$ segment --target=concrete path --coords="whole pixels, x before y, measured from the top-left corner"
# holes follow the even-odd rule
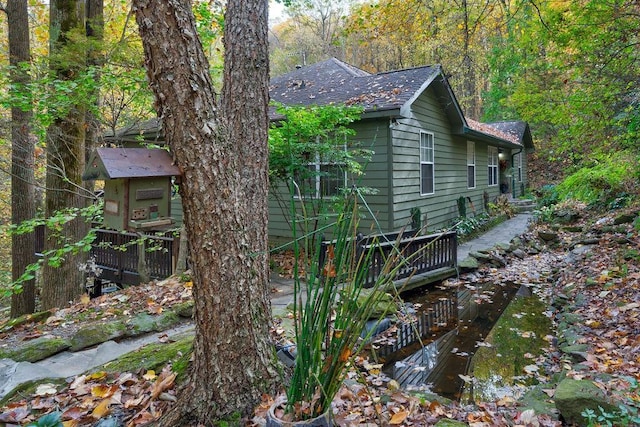
[[[30,381],[48,378],[66,378],[71,376],[78,375],[149,343],[158,341],[160,335],[173,335],[193,329],[192,323],[172,330],[119,342],[109,341],[93,348],[77,352],[63,352],[37,363],[18,362],[8,359],[0,359],[0,399],[20,384]],[[490,248],[499,243],[509,243],[513,237],[523,234],[527,229],[531,218],[531,214],[521,213],[495,227],[479,237],[460,245],[458,249],[458,261],[465,259],[471,251],[476,251]],[[271,299],[274,314],[281,314],[285,312],[287,306],[293,302],[293,279],[284,279],[272,274],[271,281],[271,286],[274,290]]]

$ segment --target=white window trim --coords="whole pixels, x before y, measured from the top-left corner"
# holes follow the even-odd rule
[[[516,182],[522,182],[523,180],[523,174],[522,161],[523,155],[522,151],[517,154],[517,173],[518,181]]]
[[[321,185],[322,181],[321,170],[322,166],[331,165],[340,165],[343,163],[329,162],[323,162],[320,158],[320,154],[316,152],[315,155],[315,161],[309,162],[308,161],[307,166],[314,169],[314,195],[307,195],[301,190],[302,199],[310,198],[311,199],[329,199],[337,195],[322,195],[321,190]],[[347,184],[347,173],[345,169],[343,172],[342,188],[346,188]],[[297,192],[294,196],[297,199],[301,199]],[[347,145],[345,142],[344,146],[344,150],[347,151]]]
[[[435,195],[435,140],[434,133],[420,130],[420,142],[419,140],[420,148],[420,184],[419,182],[420,190],[420,195],[422,196]],[[427,164],[432,165],[431,171],[431,175],[433,185],[432,192],[427,193],[423,192],[422,186],[423,178],[423,170],[422,165]],[[432,158],[430,161],[423,158],[423,141],[427,141],[423,139],[423,135],[430,135],[431,139],[431,147],[430,147]],[[424,148],[429,149],[425,144]]]
[[[467,181],[468,189],[475,189],[477,184],[476,175],[476,161],[475,142],[471,141],[467,141]],[[473,186],[469,186],[469,177],[470,179],[469,171],[469,167],[473,167]]]
[[[488,146],[487,152],[488,154],[488,159],[487,163],[488,167],[487,172],[488,173],[487,178],[488,186],[493,187],[498,186],[499,180],[499,156],[498,147]],[[495,176],[497,181],[494,183],[491,182],[491,178],[495,175],[492,173],[492,169],[496,171]]]

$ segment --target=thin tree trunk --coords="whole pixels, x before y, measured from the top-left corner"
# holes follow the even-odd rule
[[[15,106],[11,108],[12,160],[11,194],[12,218],[12,224],[19,224],[26,220],[34,219],[35,214],[34,144],[30,136],[30,124],[32,113],[31,109],[24,110],[19,107]],[[11,74],[11,80],[19,86],[25,85],[30,81],[29,73],[20,68],[21,64],[30,63],[30,49],[27,0],[8,0],[6,7],[8,30],[10,64],[13,68]],[[12,281],[17,281],[22,275],[29,264],[35,262],[35,240],[34,233],[26,233],[20,235],[12,234]],[[11,318],[34,312],[35,308],[35,279],[30,279],[22,283],[22,293],[12,295],[11,310]]]
[[[167,140],[182,174],[180,189],[192,263],[196,329],[190,379],[173,411],[160,421],[162,426],[213,425],[219,420],[230,419],[237,415],[250,416],[262,393],[273,392],[278,373],[269,334],[271,315],[268,295],[267,228],[267,111],[268,91],[267,0],[230,0],[225,17],[225,68],[222,109],[218,108],[209,73],[209,67],[198,39],[190,2],[186,0],[161,1],[133,0],[145,52],[147,70]]]

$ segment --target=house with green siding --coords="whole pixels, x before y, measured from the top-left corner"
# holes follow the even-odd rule
[[[520,121],[481,123],[465,117],[440,66],[429,66],[372,74],[333,58],[322,62],[298,68],[291,72],[271,79],[270,94],[272,101],[290,106],[333,105],[359,106],[364,109],[360,119],[350,125],[356,133],[347,142],[372,151],[362,175],[357,180],[334,165],[310,162],[309,167],[324,171],[316,176],[318,197],[329,198],[341,189],[357,185],[373,190],[366,197],[367,211],[363,213],[363,229],[378,233],[394,232],[418,224],[426,231],[440,230],[450,225],[459,215],[458,205],[460,197],[464,198],[468,214],[485,212],[485,205],[502,195],[512,198],[522,195],[527,185],[527,153],[533,151],[532,137],[527,123]],[[139,145],[141,141],[161,144],[163,140],[160,121],[152,120],[120,131],[106,141],[119,146],[130,147]],[[275,193],[270,198],[269,233],[273,241],[285,241],[291,238],[290,222]],[[179,198],[175,195],[170,212],[179,225],[182,217]],[[275,122],[282,119],[273,110],[271,119]]]
[[[319,196],[331,196],[338,188],[319,191],[331,183],[342,182],[347,189],[356,184],[373,189],[374,193],[366,196],[367,211],[363,213],[363,228],[379,232],[392,232],[419,224],[427,231],[446,228],[459,216],[458,201],[463,196],[469,214],[484,212],[487,202],[493,201],[502,194],[510,198],[522,195],[527,185],[527,154],[534,149],[528,124],[521,121],[482,123],[465,117],[440,66],[428,66],[371,74],[333,58],[270,79],[270,99],[282,104],[292,106],[329,105],[357,105],[363,108],[361,119],[352,124],[355,134],[350,142],[373,152],[362,177],[356,180],[334,167],[337,177],[326,173],[317,175]],[[272,195],[269,220],[270,237],[285,239],[291,235],[289,222]],[[375,227],[370,227],[373,222],[372,213],[375,218]],[[320,170],[324,165],[320,163],[315,166]]]

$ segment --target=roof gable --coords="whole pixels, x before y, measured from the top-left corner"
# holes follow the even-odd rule
[[[529,150],[534,150],[534,145],[530,129],[528,123],[524,121],[501,121],[497,122],[487,123],[486,126],[494,129],[503,134],[508,135],[506,137]]]

